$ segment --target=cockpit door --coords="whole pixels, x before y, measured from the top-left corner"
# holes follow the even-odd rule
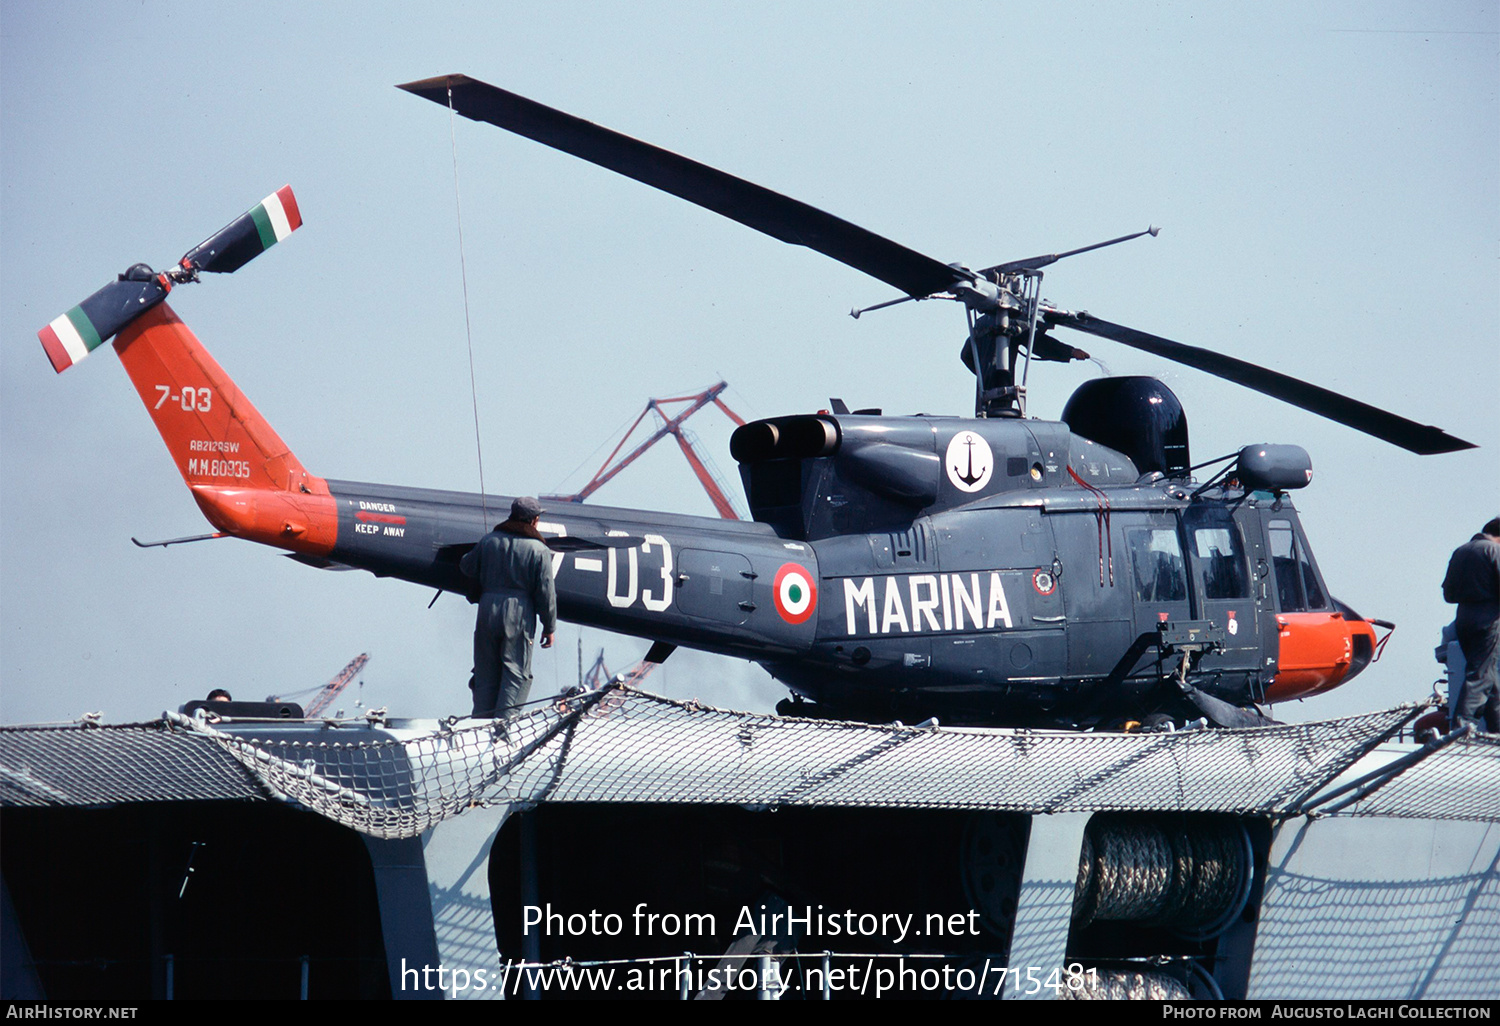
[[[1160,622],[1192,620],[1188,567],[1177,518],[1172,512],[1121,515],[1135,612],[1134,627],[1136,635],[1155,634]],[[1156,649],[1153,645],[1146,654],[1150,661],[1155,659]]]
[[[1252,591],[1252,574],[1241,530],[1226,506],[1204,504],[1190,507],[1182,513],[1183,534],[1194,593],[1194,619],[1211,621],[1224,630],[1224,653],[1204,658],[1200,665],[1204,669],[1257,669],[1261,647],[1260,636],[1261,628]]]

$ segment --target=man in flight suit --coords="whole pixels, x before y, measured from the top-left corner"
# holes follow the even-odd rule
[[[497,525],[459,563],[463,574],[477,579],[480,591],[474,637],[473,716],[511,719],[526,700],[532,683],[531,665],[532,643],[537,617],[542,621],[542,648],[552,647],[557,616],[551,553],[535,526],[543,510],[535,498],[523,497],[513,501],[509,519]]]
[[[1490,521],[1467,543],[1453,552],[1443,584],[1445,601],[1457,604],[1456,632],[1466,665],[1464,686],[1451,718],[1453,727],[1472,726],[1479,731],[1500,732],[1500,517]]]

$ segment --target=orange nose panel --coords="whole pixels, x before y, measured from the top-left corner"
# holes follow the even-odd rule
[[[1345,619],[1341,613],[1306,613],[1278,614],[1279,644],[1278,671],[1267,691],[1267,700],[1282,701],[1305,697],[1329,690],[1351,678],[1367,665],[1376,645],[1374,628],[1365,621]]]

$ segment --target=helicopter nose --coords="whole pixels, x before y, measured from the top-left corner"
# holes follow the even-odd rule
[[[1278,670],[1266,692],[1267,699],[1274,702],[1306,697],[1330,690],[1346,682],[1364,670],[1373,660],[1376,649],[1375,627],[1339,602],[1340,610],[1335,612],[1282,613],[1277,616],[1279,641]]]

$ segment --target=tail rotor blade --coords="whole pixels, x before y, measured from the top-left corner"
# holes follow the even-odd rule
[[[1176,342],[1081,313],[1050,309],[1045,311],[1046,321],[1112,340],[1203,371],[1266,394],[1421,455],[1428,455],[1475,448],[1475,444],[1455,437],[1434,426],[1423,425],[1333,391],[1233,357]]]
[[[299,207],[289,184],[283,187],[184,255],[181,261],[183,268],[214,273],[229,273],[235,271],[296,230],[302,223]]]
[[[79,361],[114,335],[132,320],[164,299],[170,289],[157,275],[141,280],[118,280],[105,286],[38,332],[38,336],[56,372],[60,373]]]

